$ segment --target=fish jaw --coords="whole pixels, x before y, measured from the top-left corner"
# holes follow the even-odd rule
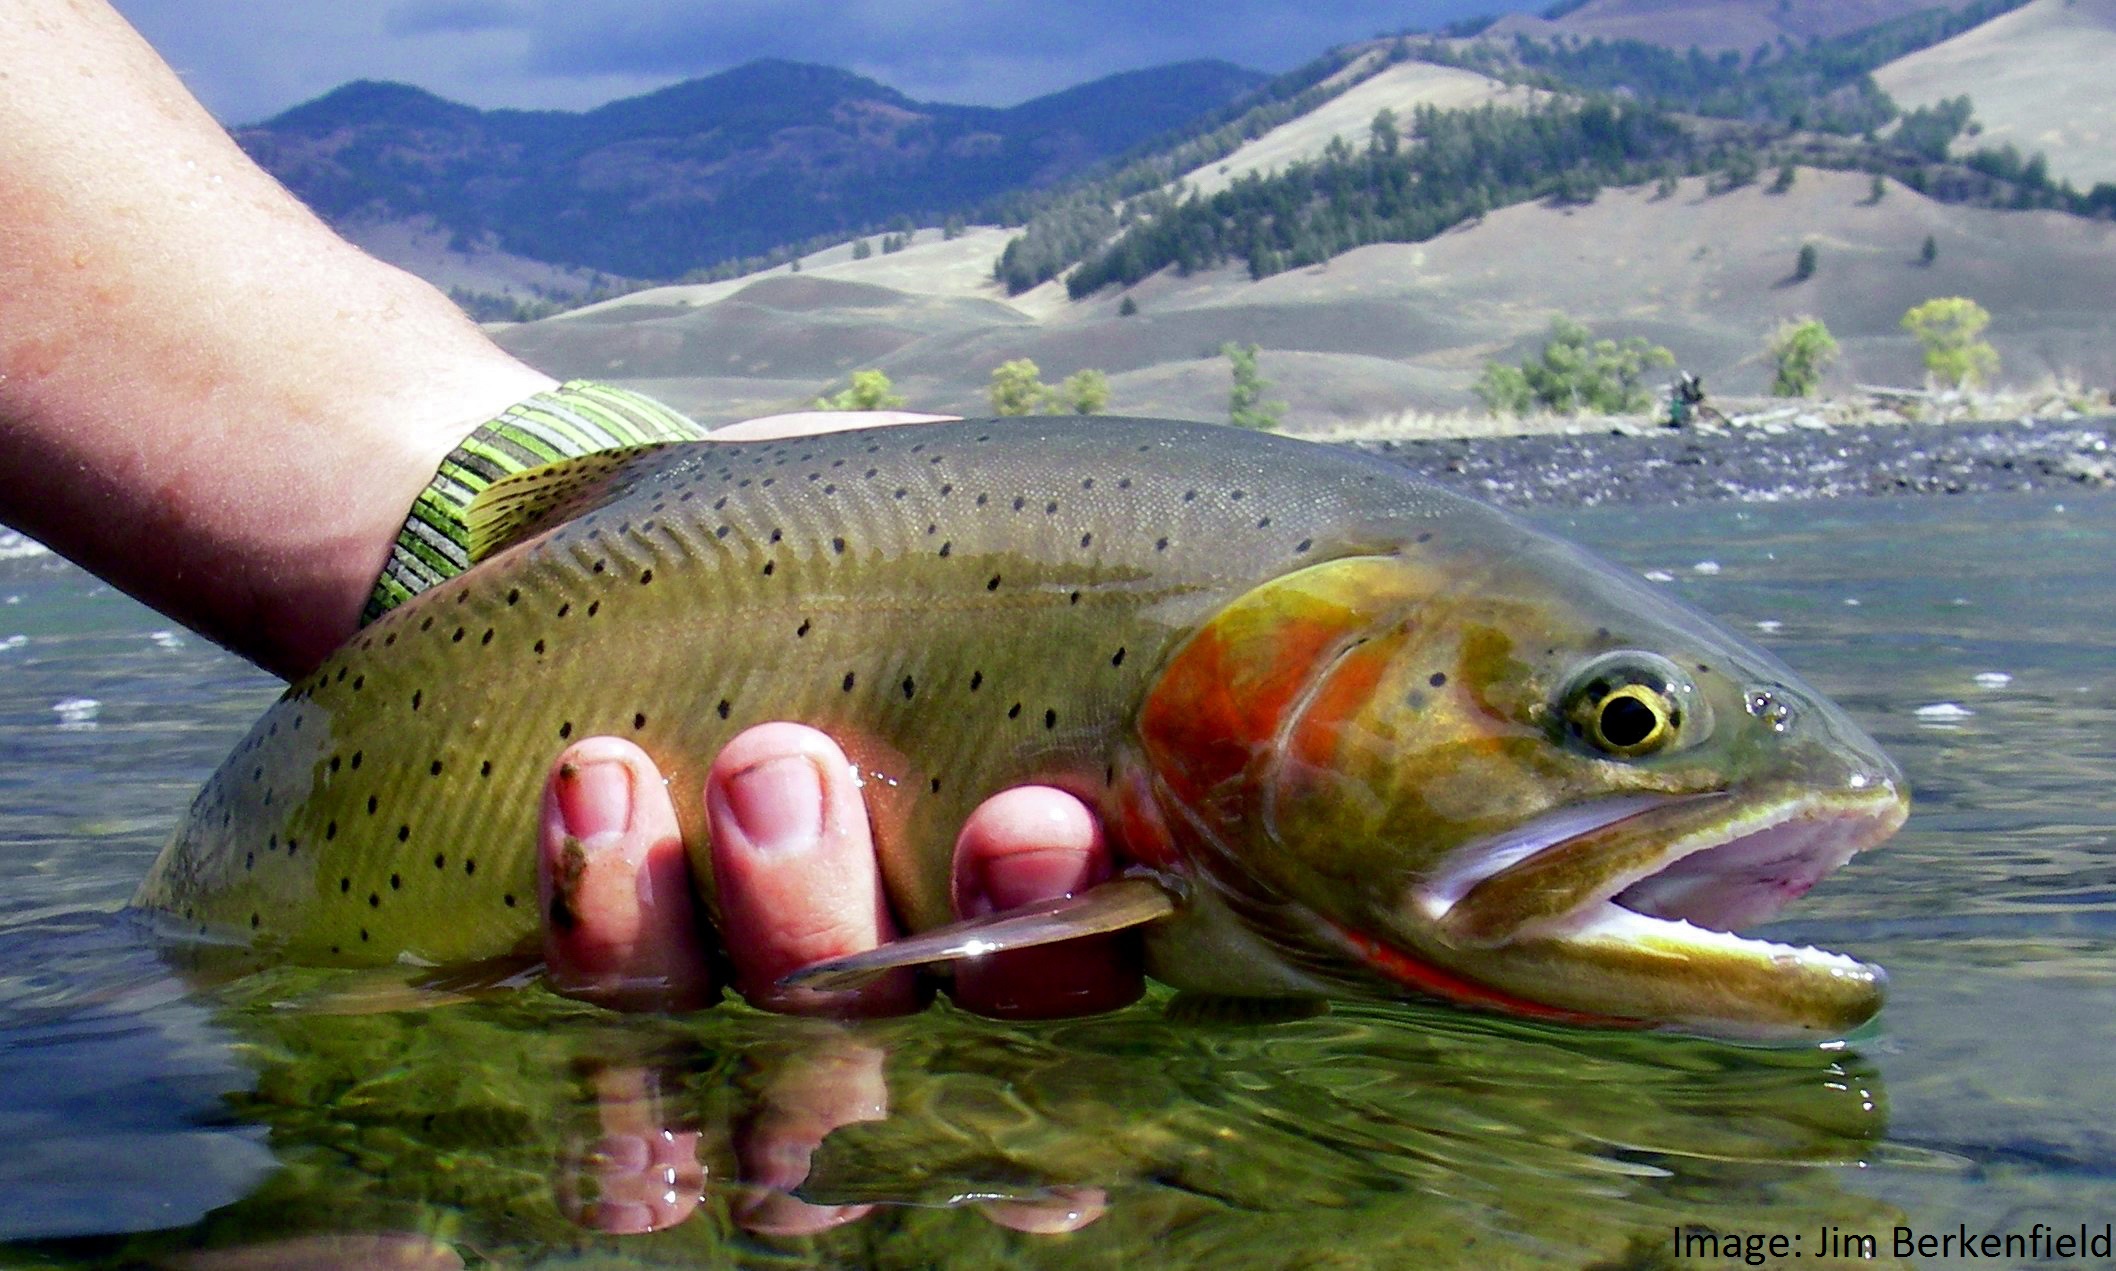
[[[1908,799],[1893,774],[1836,791],[1617,798],[1543,818],[1549,825],[1463,848],[1405,899],[1393,939],[1335,926],[1332,936],[1376,973],[1431,993],[1435,989],[1406,972],[1456,980],[1468,989],[1441,995],[1513,1013],[1760,1040],[1843,1035],[1864,1024],[1880,1010],[1886,981],[1880,968],[1837,953],[1741,937],[1733,929],[1768,920],[1855,854],[1888,838],[1905,820]]]

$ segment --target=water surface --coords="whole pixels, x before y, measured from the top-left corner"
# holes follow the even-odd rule
[[[1548,1029],[1411,1006],[1343,1006],[1307,1019],[1168,1018],[1165,995],[1111,1017],[1039,1026],[1001,1026],[948,1011],[854,1028],[773,1019],[733,1006],[681,1020],[619,1019],[524,987],[414,1010],[377,977],[272,969],[215,984],[173,969],[117,911],[190,795],[277,687],[47,554],[0,557],[0,1265],[140,1265],[218,1249],[224,1257],[359,1259],[378,1246],[484,1265],[1105,1265],[1113,1257],[1195,1266],[1726,1266],[1724,1258],[1675,1258],[1674,1227],[1796,1239],[1800,1267],[1846,1263],[1846,1235],[1913,1233],[2098,1229],[2116,1216],[2116,1012],[2116,717],[2116,495],[1610,508],[1546,518],[1771,646],[1867,725],[1908,771],[1917,810],[1899,839],[1827,882],[1773,930],[1884,963],[1894,990],[1880,1024],[1845,1046],[1780,1050]],[[704,1198],[687,1220],[647,1236],[594,1231],[626,1217],[622,1151],[649,1139],[700,1163],[676,1188]],[[803,1128],[836,1123],[792,1199],[771,1190]],[[797,1204],[876,1206],[818,1235],[771,1234],[815,1215]],[[1069,1235],[1014,1230],[1083,1205],[1101,1217]]]

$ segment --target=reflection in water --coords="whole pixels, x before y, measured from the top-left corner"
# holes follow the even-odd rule
[[[333,1001],[332,973],[279,970],[231,985],[224,1019],[257,1069],[254,1089],[233,1099],[240,1120],[266,1126],[283,1170],[195,1231],[142,1238],[127,1256],[338,1234],[421,1233],[506,1264],[588,1246],[644,1263],[779,1261],[795,1250],[830,1264],[970,1265],[1025,1256],[1081,1264],[1148,1255],[1161,1264],[1277,1263],[1289,1248],[1329,1249],[1331,1265],[1541,1265],[1666,1252],[1671,1228],[1883,1231],[1898,1220],[1889,1208],[1841,1189],[1837,1170],[1874,1154],[1886,1119],[1876,1072],[1852,1050],[1754,1050],[1671,1038],[1565,1032],[1414,1008],[1355,1006],[1288,1023],[1169,1025],[1159,999],[1115,1016],[1039,1027],[994,1023],[940,1007],[912,1019],[842,1025],[768,1017],[736,1006],[681,1020],[619,1020],[528,988],[442,1009],[345,1016],[289,1003]]]
[[[1804,1236],[1803,1267],[1825,1228],[1888,1232],[2105,1222],[2116,1207],[2116,1124],[2110,1123],[2116,941],[2116,498],[2054,510],[2048,499],[1872,502],[1786,508],[1608,509],[1565,526],[1765,641],[1851,710],[1907,768],[1919,805],[1905,833],[1805,898],[1779,931],[1882,962],[1894,979],[1880,1027],[1848,1050],[1759,1050],[1661,1037],[1564,1032],[1415,1008],[1344,1005],[1316,1018],[1240,1023],[1206,1009],[1169,1019],[1162,996],[1109,1018],[1045,1025],[990,1024],[939,1007],[917,1018],[834,1028],[726,1008],[676,1020],[622,1020],[519,985],[418,1011],[375,977],[279,969],[200,989],[170,976],[130,924],[112,919],[189,794],[272,692],[268,683],[197,644],[154,641],[163,624],[47,558],[0,562],[0,904],[0,1241],[6,1265],[695,1265],[989,1266],[1015,1264],[1669,1267],[1673,1227]],[[62,729],[54,703],[98,700],[95,730]],[[1916,710],[1948,701],[1969,713],[1938,721]]]

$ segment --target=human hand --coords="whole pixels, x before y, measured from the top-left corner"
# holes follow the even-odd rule
[[[922,999],[914,972],[898,970],[852,990],[781,988],[780,977],[812,962],[864,951],[896,937],[854,768],[831,738],[805,726],[774,722],[742,732],[720,753],[705,779],[704,795],[724,944],[734,987],[756,1005],[779,1012],[849,1016],[914,1011]],[[567,747],[548,773],[539,823],[539,898],[549,979],[561,992],[621,1009],[691,1009],[714,1000],[711,932],[697,906],[672,802],[655,761],[628,740],[598,736]],[[977,916],[1084,889],[1112,873],[1111,851],[1095,815],[1071,794],[1029,785],[994,795],[970,816],[957,839],[952,872],[958,916]],[[952,996],[967,1009],[997,1016],[1032,1018],[1095,1013],[1134,1001],[1144,984],[1136,955],[1121,936],[1102,936],[1002,954],[958,967]]]

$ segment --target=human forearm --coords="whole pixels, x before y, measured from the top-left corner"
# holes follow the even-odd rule
[[[297,676],[349,634],[407,510],[443,456],[474,424],[552,382],[500,352],[437,291],[345,244],[244,156],[144,43],[101,2],[18,0],[0,10],[7,79],[0,101],[0,508],[12,522],[151,604],[277,673]]]

